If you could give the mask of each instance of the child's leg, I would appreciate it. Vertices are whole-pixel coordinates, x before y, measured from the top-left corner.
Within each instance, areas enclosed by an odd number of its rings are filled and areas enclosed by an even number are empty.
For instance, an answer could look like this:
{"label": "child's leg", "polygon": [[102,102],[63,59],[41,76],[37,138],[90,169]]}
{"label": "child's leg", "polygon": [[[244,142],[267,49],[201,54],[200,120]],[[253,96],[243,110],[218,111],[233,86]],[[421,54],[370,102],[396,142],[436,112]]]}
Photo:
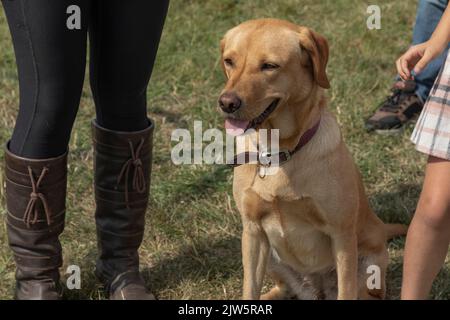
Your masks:
{"label": "child's leg", "polygon": [[[429,40],[433,32],[436,28],[448,4],[448,0],[419,0],[417,11],[415,26],[414,27],[412,44],[415,45]],[[415,76],[415,81],[417,85],[416,92],[425,102],[438,74],[447,57],[448,49],[437,58],[430,62],[424,70],[420,74]]]}
{"label": "child's leg", "polygon": [[415,215],[412,222],[407,236],[404,261],[402,292],[401,299],[427,299],[434,279],[443,265],[447,253],[450,240],[450,161],[445,160],[433,157],[429,157],[423,188]]}

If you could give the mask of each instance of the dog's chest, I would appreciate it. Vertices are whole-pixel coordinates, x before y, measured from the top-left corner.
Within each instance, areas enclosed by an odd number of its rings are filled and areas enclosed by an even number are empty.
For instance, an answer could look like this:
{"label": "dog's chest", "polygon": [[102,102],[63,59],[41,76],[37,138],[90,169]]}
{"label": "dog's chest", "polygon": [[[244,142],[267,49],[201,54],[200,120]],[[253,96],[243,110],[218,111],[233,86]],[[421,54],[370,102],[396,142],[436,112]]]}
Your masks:
{"label": "dog's chest", "polygon": [[248,181],[246,188],[239,175],[235,177],[240,184],[235,185],[235,197],[241,200],[241,213],[245,214],[248,219],[261,224],[268,238],[275,257],[299,272],[307,273],[318,272],[333,266],[330,237],[320,231],[327,223],[317,205],[315,196],[309,183],[312,178],[297,171],[294,178],[292,170],[281,170],[275,175],[263,178],[256,177],[252,182]]}
{"label": "dog's chest", "polygon": [[262,198],[267,201],[271,201],[275,198],[280,197],[284,199],[296,199],[301,198],[305,195],[306,187],[305,189],[299,181],[306,181],[306,177],[304,178],[297,172],[294,180],[292,170],[286,171],[288,170],[277,169],[276,174],[270,175],[270,171],[266,172],[264,177],[259,174],[261,173],[257,168],[258,172],[253,182],[251,188]]}
{"label": "dog's chest", "polygon": [[320,230],[325,222],[317,214],[313,199],[307,198],[291,201],[277,200],[272,204],[272,209],[270,213],[261,218],[261,224],[269,240],[275,258],[290,266],[295,270],[302,273],[309,273],[318,272],[332,267],[333,263],[330,237]]}

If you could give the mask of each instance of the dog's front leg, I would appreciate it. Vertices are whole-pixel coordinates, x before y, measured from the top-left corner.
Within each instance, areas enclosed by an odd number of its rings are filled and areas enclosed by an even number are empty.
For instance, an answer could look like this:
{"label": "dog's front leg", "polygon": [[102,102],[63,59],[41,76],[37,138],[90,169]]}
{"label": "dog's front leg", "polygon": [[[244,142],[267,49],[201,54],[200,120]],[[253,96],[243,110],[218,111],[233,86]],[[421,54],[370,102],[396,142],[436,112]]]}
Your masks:
{"label": "dog's front leg", "polygon": [[336,262],[338,289],[338,300],[353,300],[357,299],[358,291],[357,275],[358,263],[357,240],[356,235],[352,233],[353,234],[347,235],[337,234],[332,239],[334,257]]}
{"label": "dog's front leg", "polygon": [[244,223],[242,242],[242,251],[244,275],[243,294],[243,300],[258,300],[260,297],[267,264],[270,247],[269,242],[266,235],[260,226],[253,222],[248,221]]}

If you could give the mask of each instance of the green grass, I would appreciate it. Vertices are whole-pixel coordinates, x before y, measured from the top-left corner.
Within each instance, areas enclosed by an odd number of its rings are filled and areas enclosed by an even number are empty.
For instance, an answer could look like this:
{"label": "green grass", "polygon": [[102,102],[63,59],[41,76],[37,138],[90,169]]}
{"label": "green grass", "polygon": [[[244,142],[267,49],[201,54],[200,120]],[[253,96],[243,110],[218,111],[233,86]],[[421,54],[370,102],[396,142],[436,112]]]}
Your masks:
{"label": "green grass", "polygon": [[[146,234],[141,253],[141,262],[145,277],[154,292],[162,299],[236,299],[240,297],[242,273],[240,253],[240,218],[231,196],[231,170],[222,166],[174,166],[170,159],[170,132],[176,128],[192,128],[194,120],[203,120],[210,127],[222,127],[222,121],[215,108],[216,99],[224,80],[218,65],[218,42],[226,30],[247,19],[262,17],[277,17],[312,27],[330,40],[331,56],[328,70],[333,87],[329,92],[331,109],[337,116],[347,143],[362,172],[372,206],[385,221],[409,222],[415,207],[422,183],[425,157],[416,152],[409,140],[411,126],[400,136],[389,137],[367,134],[363,129],[363,121],[387,94],[394,75],[394,60],[408,46],[415,15],[415,8],[410,0],[391,1],[379,0],[382,11],[382,29],[370,31],[366,27],[366,9],[371,1],[323,0],[258,0],[250,1],[228,0],[173,0],[149,90],[149,114],[157,122],[155,157],[152,185],[152,203],[148,213]],[[65,264],[62,273],[69,264],[76,264],[82,267],[82,290],[66,292],[69,299],[98,299],[104,295],[92,272],[96,255],[92,181],[92,149],[89,132],[89,122],[94,117],[92,97],[87,84],[83,92],[80,109],[71,140],[69,191],[67,206],[67,226],[62,238]],[[0,15],[0,143],[5,143],[10,136],[17,111],[18,99],[17,79],[11,43],[3,11]],[[0,299],[11,298],[14,282],[14,263],[7,245],[4,222],[0,226]],[[395,299],[399,296],[404,239],[390,242],[391,265],[389,269],[388,284],[390,298]],[[432,295],[435,299],[450,299],[449,262],[434,283]],[[4,219],[5,211],[2,199],[0,214]]]}

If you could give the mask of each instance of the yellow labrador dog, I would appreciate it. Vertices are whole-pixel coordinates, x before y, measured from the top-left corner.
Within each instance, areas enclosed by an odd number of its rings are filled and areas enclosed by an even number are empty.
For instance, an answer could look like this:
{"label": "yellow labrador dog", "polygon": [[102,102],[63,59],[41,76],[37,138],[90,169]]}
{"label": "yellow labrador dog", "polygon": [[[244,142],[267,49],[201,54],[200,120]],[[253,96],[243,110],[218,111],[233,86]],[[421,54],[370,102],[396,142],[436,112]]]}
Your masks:
{"label": "yellow labrador dog", "polygon": [[[276,174],[264,176],[258,174],[259,164],[245,164],[234,168],[233,194],[243,222],[242,250],[244,274],[243,299],[283,299],[287,298],[310,299],[362,299],[385,298],[385,277],[388,260],[386,243],[389,238],[406,233],[406,226],[384,224],[370,209],[359,172],[343,140],[335,117],[326,109],[327,103],[325,92],[330,86],[326,71],[329,50],[326,39],[310,29],[284,21],[272,19],[261,19],[246,22],[228,31],[221,42],[222,64],[228,81],[218,102],[226,117],[225,126],[229,134],[239,135],[250,129],[279,129],[280,149],[280,166]],[[269,293],[260,296],[266,271],[277,284]],[[367,286],[369,275],[378,273],[380,279]]]}

